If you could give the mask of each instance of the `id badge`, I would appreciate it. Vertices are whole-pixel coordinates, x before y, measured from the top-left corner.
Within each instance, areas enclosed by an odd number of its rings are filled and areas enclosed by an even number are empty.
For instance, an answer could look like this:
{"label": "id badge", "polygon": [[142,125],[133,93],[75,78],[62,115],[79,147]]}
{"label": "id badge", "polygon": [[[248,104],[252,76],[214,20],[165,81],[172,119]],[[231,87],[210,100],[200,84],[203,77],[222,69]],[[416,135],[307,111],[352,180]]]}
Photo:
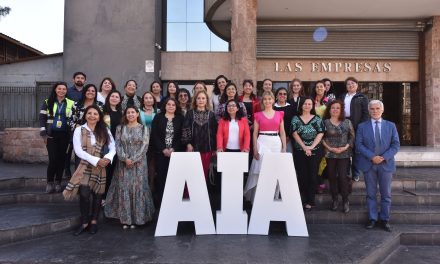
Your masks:
{"label": "id badge", "polygon": [[62,126],[62,121],[57,121],[56,123],[56,127],[59,128],[63,127]]}

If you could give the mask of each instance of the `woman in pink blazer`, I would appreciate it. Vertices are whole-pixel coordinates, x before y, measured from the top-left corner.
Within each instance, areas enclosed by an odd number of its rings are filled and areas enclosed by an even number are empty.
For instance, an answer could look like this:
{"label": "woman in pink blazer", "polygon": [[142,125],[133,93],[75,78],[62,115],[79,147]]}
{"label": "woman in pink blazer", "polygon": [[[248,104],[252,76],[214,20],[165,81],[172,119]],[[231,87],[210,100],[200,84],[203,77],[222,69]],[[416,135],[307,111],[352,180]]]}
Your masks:
{"label": "woman in pink blazer", "polygon": [[226,104],[226,110],[223,117],[219,121],[217,133],[216,137],[217,141],[217,152],[249,152],[250,144],[250,130],[247,118],[243,116],[243,113],[240,107],[238,102],[234,100],[229,100]]}

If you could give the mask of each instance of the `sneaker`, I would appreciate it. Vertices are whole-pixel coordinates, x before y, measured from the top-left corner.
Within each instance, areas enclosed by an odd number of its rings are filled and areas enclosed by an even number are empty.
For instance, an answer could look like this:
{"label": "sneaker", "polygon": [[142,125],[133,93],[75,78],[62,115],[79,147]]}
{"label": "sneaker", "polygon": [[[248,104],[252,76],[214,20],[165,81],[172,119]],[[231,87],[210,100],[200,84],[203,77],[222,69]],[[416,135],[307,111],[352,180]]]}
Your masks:
{"label": "sneaker", "polygon": [[55,191],[54,184],[50,182],[48,184],[47,182],[46,189],[46,193],[49,194],[54,192]]}
{"label": "sneaker", "polygon": [[355,177],[354,175],[352,179],[354,180],[352,181],[359,182],[360,178],[360,176],[359,175],[355,175]]}
{"label": "sneaker", "polygon": [[136,226],[134,225],[130,225],[130,229],[136,229]]}
{"label": "sneaker", "polygon": [[56,182],[55,185],[55,192],[58,193],[62,192],[62,187],[60,183],[58,182]]}
{"label": "sneaker", "polygon": [[343,211],[344,213],[348,213],[350,210],[349,206],[349,202],[347,200],[345,203],[344,201],[343,207]]}
{"label": "sneaker", "polygon": [[122,224],[122,228],[125,230],[126,230],[130,227],[129,226],[124,224],[123,226]]}

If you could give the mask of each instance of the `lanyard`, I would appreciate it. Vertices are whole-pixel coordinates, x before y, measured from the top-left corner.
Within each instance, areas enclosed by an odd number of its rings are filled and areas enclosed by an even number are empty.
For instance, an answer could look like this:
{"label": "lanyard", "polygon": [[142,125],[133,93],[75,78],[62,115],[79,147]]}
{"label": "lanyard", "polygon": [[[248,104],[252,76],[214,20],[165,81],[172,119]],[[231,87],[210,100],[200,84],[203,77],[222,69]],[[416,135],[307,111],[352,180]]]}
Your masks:
{"label": "lanyard", "polygon": [[57,101],[58,107],[57,111],[58,117],[59,120],[61,117],[61,112],[64,105],[64,101],[60,106],[58,102]]}

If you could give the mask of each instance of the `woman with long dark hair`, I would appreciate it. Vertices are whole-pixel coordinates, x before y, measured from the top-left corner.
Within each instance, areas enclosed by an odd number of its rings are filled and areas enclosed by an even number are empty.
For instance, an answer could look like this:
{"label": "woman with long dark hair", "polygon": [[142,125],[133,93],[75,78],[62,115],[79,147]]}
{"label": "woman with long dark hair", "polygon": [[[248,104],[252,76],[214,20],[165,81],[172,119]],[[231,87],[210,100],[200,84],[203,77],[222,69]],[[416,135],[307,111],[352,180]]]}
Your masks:
{"label": "woman with long dark hair", "polygon": [[310,211],[315,204],[315,193],[317,182],[318,167],[320,160],[318,156],[321,146],[321,140],[325,131],[325,127],[320,117],[315,113],[314,100],[311,98],[306,98],[301,107],[298,115],[293,117],[291,124],[292,135],[295,140],[294,151],[294,163],[300,191],[304,209],[306,211]]}
{"label": "woman with long dark hair", "polygon": [[173,98],[177,100],[177,95],[179,92],[179,87],[177,82],[175,81],[169,81],[167,85],[167,93],[166,97],[168,97]]}
{"label": "woman with long dark hair", "polygon": [[328,103],[328,99],[325,94],[326,90],[325,91],[325,86],[323,81],[319,80],[320,81],[315,82],[315,86],[311,94],[311,98],[314,99],[315,111],[318,116],[322,119],[324,115],[326,108],[326,104]]}
{"label": "woman with long dark hair", "polygon": [[178,106],[180,109],[183,116],[185,116],[187,112],[191,109],[191,98],[190,94],[188,90],[184,88],[183,88],[181,89],[180,89],[178,94],[177,97],[178,102]]}
{"label": "woman with long dark hair", "polygon": [[134,106],[128,106],[124,112],[121,125],[117,127],[116,134],[116,149],[118,157],[117,175],[111,183],[107,197],[107,203],[105,207],[105,214],[107,217],[119,219],[123,229],[134,229],[138,225],[142,225],[152,220],[154,212],[154,206],[148,180],[148,171],[147,158],[146,154],[148,149],[150,136],[149,129],[141,124],[139,110]]}
{"label": "woman with long dark hair", "polygon": [[162,93],[161,95],[162,90],[162,86],[160,82],[156,81],[153,81],[150,86],[150,91],[153,96],[155,99],[157,109],[161,109],[161,102],[163,98]]}
{"label": "woman with long dark hair", "polygon": [[177,151],[183,151],[183,146],[181,141],[184,118],[180,113],[180,108],[177,101],[173,98],[166,98],[161,112],[154,118],[152,126],[151,143],[154,147],[156,164],[157,176],[155,180],[155,197],[156,205],[160,206],[165,185],[171,154]]}
{"label": "woman with long dark hair", "polygon": [[212,109],[214,112],[215,113],[219,104],[220,104],[220,99],[225,90],[228,81],[227,77],[223,75],[220,75],[215,79],[213,92],[211,100],[212,104]]}
{"label": "woman with long dark hair", "polygon": [[242,95],[238,97],[238,100],[244,104],[246,110],[247,118],[250,127],[252,127],[253,121],[254,121],[254,117],[253,117],[255,113],[260,111],[260,102],[257,96],[253,91],[254,85],[252,80],[248,79],[243,81],[243,91]]}
{"label": "woman with long dark hair", "polygon": [[103,103],[99,102],[97,99],[97,95],[98,91],[95,85],[93,84],[88,84],[83,87],[82,93],[81,100],[74,103],[72,111],[73,111],[72,120],[73,121],[72,126],[72,131],[78,126],[82,125],[83,117],[84,112],[87,107],[91,105],[97,105],[102,112]]}
{"label": "woman with long dark hair", "polygon": [[[221,96],[219,103],[220,103],[217,108],[215,112],[217,121],[219,121],[223,116],[226,111],[226,102],[229,100],[233,100],[238,101],[238,93],[237,88],[235,84],[231,82],[229,82],[226,86],[225,91]],[[242,111],[245,116],[247,117],[247,113],[245,105],[241,102],[239,102],[238,105]]]}
{"label": "woman with long dark hair", "polygon": [[109,95],[111,91],[115,91],[116,90],[116,86],[113,80],[109,77],[105,77],[101,82],[99,90],[97,97],[97,100],[101,102],[103,104],[105,104],[106,99],[108,95]]}
{"label": "woman with long dark hair", "polygon": [[40,134],[45,142],[48,153],[49,161],[47,169],[47,178],[46,193],[59,192],[62,190],[61,183],[65,163],[66,153],[70,138],[70,127],[72,112],[74,101],[66,98],[67,90],[67,84],[64,82],[58,82],[53,85],[51,93],[48,99],[44,100],[39,115],[40,127]]}
{"label": "woman with long dark hair", "polygon": [[[73,144],[75,153],[80,160],[79,166],[77,168],[63,193],[65,199],[70,199],[79,192],[80,198],[81,225],[73,235],[78,235],[89,229],[90,234],[94,234],[98,231],[97,222],[102,200],[102,195],[105,191],[106,179],[106,168],[111,162],[115,154],[115,144],[112,136],[104,121],[103,114],[97,105],[90,105],[85,110],[83,118],[83,125],[75,129],[73,137]],[[103,154],[105,147],[107,154]],[[92,208],[89,207],[91,202]]]}
{"label": "woman with long dark hair", "polygon": [[335,89],[331,80],[327,78],[322,79],[323,83],[324,82],[326,92],[326,97],[328,98],[328,102],[330,102],[336,99],[336,93]]}
{"label": "woman with long dark hair", "polygon": [[[301,106],[305,99],[305,95],[303,87],[303,85],[300,79],[296,78],[295,78],[290,82],[289,87],[289,102],[292,106],[293,110],[293,116],[297,115],[299,111]],[[290,127],[290,123],[289,121],[289,125]]]}
{"label": "woman with long dark hair", "polygon": [[[122,116],[121,105],[121,99],[122,97],[119,91],[115,90],[109,93],[107,97],[103,108],[104,120],[112,135],[115,139],[116,128],[120,124]],[[106,189],[103,198],[102,203],[104,206],[106,202],[105,202],[108,191],[113,178],[114,170],[116,166],[117,162],[117,155],[115,155],[112,160],[111,164],[106,167],[107,171],[106,180]]]}
{"label": "woman with long dark hair", "polygon": [[217,133],[217,152],[249,152],[250,148],[250,131],[248,123],[246,118],[244,115],[242,110],[239,106],[237,101],[233,99],[227,101],[226,106],[226,110],[224,114],[222,119],[219,121]]}

